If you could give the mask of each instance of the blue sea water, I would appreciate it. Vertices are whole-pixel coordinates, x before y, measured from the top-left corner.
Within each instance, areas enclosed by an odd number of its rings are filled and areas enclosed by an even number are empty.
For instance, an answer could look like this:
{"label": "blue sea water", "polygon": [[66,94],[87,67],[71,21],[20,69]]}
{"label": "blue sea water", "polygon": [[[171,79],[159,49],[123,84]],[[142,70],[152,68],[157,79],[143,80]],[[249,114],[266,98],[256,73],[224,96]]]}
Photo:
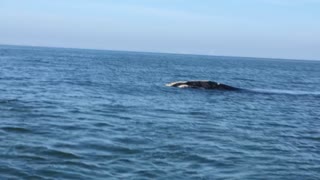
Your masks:
{"label": "blue sea water", "polygon": [[[306,61],[205,56],[126,52],[10,46],[0,46],[0,179],[291,179],[320,179],[320,61]],[[214,90],[182,89],[163,86],[173,81],[203,79],[216,81],[248,90],[244,91],[227,92]]]}

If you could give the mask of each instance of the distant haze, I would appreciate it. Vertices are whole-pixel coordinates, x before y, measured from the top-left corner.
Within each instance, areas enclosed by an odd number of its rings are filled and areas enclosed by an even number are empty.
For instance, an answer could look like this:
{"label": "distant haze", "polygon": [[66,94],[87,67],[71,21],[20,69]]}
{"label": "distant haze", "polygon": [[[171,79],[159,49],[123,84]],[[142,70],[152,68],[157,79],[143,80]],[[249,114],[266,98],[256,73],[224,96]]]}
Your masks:
{"label": "distant haze", "polygon": [[84,48],[118,50],[199,54],[235,56],[266,57],[300,59],[311,59],[320,60],[320,0],[231,0],[227,1],[217,0],[120,0],[0,0],[0,44],[6,44],[46,46]]}

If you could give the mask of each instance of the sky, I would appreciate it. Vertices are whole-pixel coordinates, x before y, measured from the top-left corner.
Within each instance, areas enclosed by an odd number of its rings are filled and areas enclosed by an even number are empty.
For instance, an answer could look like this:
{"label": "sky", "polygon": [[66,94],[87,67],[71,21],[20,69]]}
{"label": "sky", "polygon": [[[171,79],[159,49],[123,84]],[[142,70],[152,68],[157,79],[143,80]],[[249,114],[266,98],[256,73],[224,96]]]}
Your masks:
{"label": "sky", "polygon": [[26,0],[0,0],[0,44],[23,45],[58,47],[83,48],[134,51],[215,55],[301,59],[320,60],[320,0],[190,0]]}

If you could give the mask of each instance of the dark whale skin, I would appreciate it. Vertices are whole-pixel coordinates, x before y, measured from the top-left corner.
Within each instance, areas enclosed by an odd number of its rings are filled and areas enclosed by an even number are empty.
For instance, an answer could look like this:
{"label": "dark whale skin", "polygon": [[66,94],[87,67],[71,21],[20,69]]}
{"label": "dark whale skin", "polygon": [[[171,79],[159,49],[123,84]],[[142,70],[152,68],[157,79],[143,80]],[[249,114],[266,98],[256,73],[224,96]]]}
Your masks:
{"label": "dark whale skin", "polygon": [[192,88],[209,89],[226,90],[232,91],[241,90],[238,88],[234,87],[220,83],[212,81],[202,80],[198,80],[200,81],[182,81],[174,82],[167,84],[166,85],[166,86],[182,88]]}

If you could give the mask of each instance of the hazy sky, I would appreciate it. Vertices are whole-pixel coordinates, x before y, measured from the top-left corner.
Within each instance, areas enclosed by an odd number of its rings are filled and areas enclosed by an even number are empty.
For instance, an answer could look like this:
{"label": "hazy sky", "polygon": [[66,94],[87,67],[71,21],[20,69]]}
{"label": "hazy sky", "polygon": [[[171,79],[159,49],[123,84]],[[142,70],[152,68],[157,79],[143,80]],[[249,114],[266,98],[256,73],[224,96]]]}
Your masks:
{"label": "hazy sky", "polygon": [[44,46],[88,48],[139,51],[166,52],[221,55],[263,57],[272,57],[302,59],[320,59],[320,0],[0,0],[0,44],[10,44]]}

